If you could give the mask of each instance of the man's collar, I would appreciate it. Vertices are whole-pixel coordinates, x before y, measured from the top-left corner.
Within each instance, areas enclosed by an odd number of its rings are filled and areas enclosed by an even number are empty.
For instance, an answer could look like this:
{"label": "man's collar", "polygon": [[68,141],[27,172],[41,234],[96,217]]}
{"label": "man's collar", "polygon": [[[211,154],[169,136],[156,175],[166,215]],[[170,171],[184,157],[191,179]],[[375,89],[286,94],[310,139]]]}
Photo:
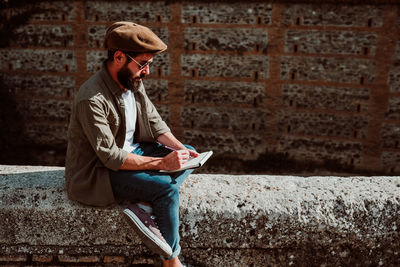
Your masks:
{"label": "man's collar", "polygon": [[123,90],[119,87],[119,86],[112,78],[107,68],[107,61],[104,61],[101,69],[100,74],[106,85],[114,95],[117,94],[121,94]]}

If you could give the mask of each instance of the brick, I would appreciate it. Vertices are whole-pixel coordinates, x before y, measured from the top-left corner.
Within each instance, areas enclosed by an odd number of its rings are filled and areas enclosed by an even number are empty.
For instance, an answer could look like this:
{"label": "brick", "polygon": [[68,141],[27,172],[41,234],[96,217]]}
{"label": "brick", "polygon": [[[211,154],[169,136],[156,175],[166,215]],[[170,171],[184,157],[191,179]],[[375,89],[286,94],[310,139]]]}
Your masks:
{"label": "brick", "polygon": [[124,263],[125,261],[125,257],[123,256],[105,256],[103,262],[106,263]]}
{"label": "brick", "polygon": [[397,60],[392,63],[389,73],[389,79],[388,83],[390,87],[390,91],[393,92],[400,92],[400,60]]}
{"label": "brick", "polygon": [[181,107],[181,124],[183,127],[192,128],[218,129],[235,130],[266,130],[266,121],[269,115],[266,111],[258,109],[241,108],[233,107]]}
{"label": "brick", "polygon": [[61,255],[57,255],[58,259],[60,262],[69,263],[93,263],[100,262],[100,258],[97,256],[77,256]]}
{"label": "brick", "polygon": [[33,255],[32,257],[32,261],[37,262],[44,263],[48,262],[47,263],[52,261],[53,260],[53,256],[49,255]]}
{"label": "brick", "polygon": [[166,101],[168,98],[168,80],[162,79],[154,79],[148,78],[143,80],[143,83],[145,87],[146,91],[147,94],[151,101],[156,102],[162,101]]}
{"label": "brick", "polygon": [[381,144],[383,148],[391,148],[396,149],[400,148],[400,125],[385,123],[382,125],[381,136]]}
{"label": "brick", "polygon": [[[150,73],[157,76],[160,72],[161,76],[168,76],[170,72],[169,59],[169,54],[167,53],[163,53],[155,56],[154,55],[153,62],[150,67]],[[97,71],[101,68],[103,62],[107,57],[107,52],[105,51],[87,51],[86,55],[87,65],[87,71],[91,73],[93,73]]]}
{"label": "brick", "polygon": [[215,28],[217,29],[191,27],[187,27],[185,30],[185,50],[201,50],[206,51],[210,50],[231,51],[238,51],[242,52],[247,51],[258,51],[266,53],[267,52],[268,38],[268,32],[264,29],[250,28],[252,29],[244,28],[237,28],[233,29],[227,28]]}
{"label": "brick", "polygon": [[64,125],[57,125],[45,123],[29,122],[30,123],[25,123],[24,128],[24,136],[26,143],[30,143],[40,145],[66,147],[67,141],[67,134],[68,126],[66,122]]}
{"label": "brick", "polygon": [[53,25],[24,25],[14,30],[13,40],[12,40],[14,44],[24,47],[30,46],[47,47],[66,47],[74,45],[73,31],[71,26]]}
{"label": "brick", "polygon": [[[107,27],[106,25],[96,25],[92,26],[88,26],[88,46],[92,48],[103,48],[103,44],[106,31]],[[162,41],[168,45],[168,28],[166,27],[150,27],[150,28]]]}
{"label": "brick", "polygon": [[145,257],[144,257],[137,256],[133,258],[132,263],[134,265],[139,265],[137,266],[146,265],[151,265],[158,266],[155,264],[157,264],[153,258]]}
{"label": "brick", "polygon": [[395,54],[394,53],[393,58],[398,59],[400,59],[400,35],[396,43],[396,47]]}
{"label": "brick", "polygon": [[0,262],[23,262],[27,261],[27,256],[25,255],[0,255]]}
{"label": "brick", "polygon": [[62,72],[76,72],[77,67],[76,62],[75,53],[70,50],[47,50],[37,49],[33,50],[29,49],[2,49],[0,52],[0,70],[14,70],[37,71]]}
{"label": "brick", "polygon": [[278,128],[281,133],[285,133],[318,136],[331,136],[351,138],[366,138],[368,131],[368,118],[360,116],[331,114],[309,113],[294,111],[287,111],[283,114],[282,110],[279,115]]}
{"label": "brick", "polygon": [[72,107],[71,102],[68,100],[36,99],[22,99],[17,102],[17,111],[25,120],[46,121],[51,121],[55,122],[59,121],[63,121],[67,122],[70,116]]}
{"label": "brick", "polygon": [[272,5],[267,3],[254,3],[250,2],[244,3],[230,3],[218,2],[219,3],[196,2],[184,3],[182,5],[182,22],[185,23],[218,24],[271,24],[272,9]]}
{"label": "brick", "polygon": [[341,31],[328,31],[306,30],[290,30],[286,32],[285,48],[285,52],[315,53],[326,54],[342,54],[347,55],[351,54],[356,55],[375,55],[375,53],[377,42],[377,35],[373,33],[363,32]]}
{"label": "brick", "polygon": [[397,120],[399,119],[400,109],[400,97],[391,97],[390,96],[387,110],[385,113],[385,119]]}
{"label": "brick", "polygon": [[87,21],[104,21],[108,22],[113,21],[133,21],[138,23],[149,22],[157,22],[166,23],[170,22],[171,17],[169,3],[162,1],[135,1],[134,3],[126,1],[114,1],[110,2],[102,1],[92,1],[88,2],[85,2],[85,17]]}
{"label": "brick", "polygon": [[184,85],[184,98],[186,102],[199,103],[229,104],[240,104],[257,105],[257,103],[261,102],[265,96],[265,83],[235,82],[213,82],[197,80],[185,80]]}
{"label": "brick", "polygon": [[268,56],[250,55],[243,56],[241,55],[205,55],[195,54],[191,55],[185,54],[181,56],[182,76],[216,77],[233,77],[238,78],[240,77],[253,78],[257,77],[263,79],[268,79],[268,67],[269,63]]}
{"label": "brick", "polygon": [[361,5],[347,5],[325,4],[294,4],[292,5],[286,5],[283,21],[284,25],[327,26],[358,27],[383,27],[383,6]]}
{"label": "brick", "polygon": [[295,137],[282,135],[279,139],[277,148],[277,152],[285,153],[298,160],[309,161],[336,161],[342,164],[360,164],[361,162],[362,149],[363,147],[362,143],[356,142],[350,142],[340,141],[321,139],[313,137]]}
{"label": "brick", "polygon": [[342,58],[305,57],[295,57],[283,56],[281,63],[281,79],[286,80],[292,79],[293,80],[318,81],[326,81],[347,83],[360,84],[369,84],[373,83],[375,79],[376,67],[375,61],[366,59]]}
{"label": "brick", "polygon": [[388,172],[400,172],[400,151],[383,151],[381,157],[381,162],[383,167],[387,169]]}
{"label": "brick", "polygon": [[192,130],[184,130],[184,143],[189,144],[195,147],[197,151],[202,151],[213,150],[216,155],[226,154],[230,155],[235,154],[247,155],[261,153],[265,152],[265,147],[266,145],[263,141],[263,137],[257,134],[241,133],[217,132],[213,131],[211,132]]}
{"label": "brick", "polygon": [[282,87],[282,101],[283,105],[289,107],[313,109],[328,109],[341,111],[358,112],[364,112],[368,111],[369,105],[369,98],[370,90],[366,88],[332,87],[307,85],[291,84],[284,84]]}
{"label": "brick", "polygon": [[56,97],[72,96],[74,91],[75,83],[74,77],[68,76],[44,75],[32,75],[26,74],[22,75],[18,74],[14,75],[2,73],[0,73],[0,78],[5,86],[13,94],[19,96],[26,96],[51,97],[58,96]]}

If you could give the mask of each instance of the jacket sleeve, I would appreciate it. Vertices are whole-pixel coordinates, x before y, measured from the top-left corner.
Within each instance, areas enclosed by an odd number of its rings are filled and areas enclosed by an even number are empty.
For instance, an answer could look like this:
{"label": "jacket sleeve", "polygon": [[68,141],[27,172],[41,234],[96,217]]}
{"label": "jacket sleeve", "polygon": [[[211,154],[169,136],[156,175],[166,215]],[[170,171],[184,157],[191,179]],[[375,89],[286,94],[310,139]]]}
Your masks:
{"label": "jacket sleeve", "polygon": [[157,139],[159,135],[160,135],[171,130],[170,129],[160,116],[154,105],[150,100],[147,95],[148,94],[144,94],[144,98],[146,103],[146,112],[149,120],[150,126],[153,136]]}
{"label": "jacket sleeve", "polygon": [[115,171],[119,170],[127,157],[128,153],[116,145],[116,142],[111,130],[103,107],[99,102],[91,100],[83,100],[77,104],[77,115],[84,133],[86,136],[96,154],[100,160],[106,167]]}

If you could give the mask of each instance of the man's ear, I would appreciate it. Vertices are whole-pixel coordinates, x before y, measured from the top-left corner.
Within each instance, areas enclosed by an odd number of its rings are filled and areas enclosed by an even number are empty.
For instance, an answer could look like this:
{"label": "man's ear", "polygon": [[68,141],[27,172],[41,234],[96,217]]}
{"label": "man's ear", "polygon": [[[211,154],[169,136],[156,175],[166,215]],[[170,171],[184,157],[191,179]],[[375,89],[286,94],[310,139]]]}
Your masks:
{"label": "man's ear", "polygon": [[116,51],[114,54],[114,60],[117,65],[123,65],[126,59],[126,58],[123,52],[121,51]]}

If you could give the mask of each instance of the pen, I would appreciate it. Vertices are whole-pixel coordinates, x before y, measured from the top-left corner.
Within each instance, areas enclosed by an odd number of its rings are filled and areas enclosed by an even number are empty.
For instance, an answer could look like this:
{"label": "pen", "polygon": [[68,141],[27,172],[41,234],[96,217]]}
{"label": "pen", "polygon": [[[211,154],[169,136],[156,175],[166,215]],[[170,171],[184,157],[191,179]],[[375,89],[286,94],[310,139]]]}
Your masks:
{"label": "pen", "polygon": [[178,150],[171,147],[164,145],[164,147],[168,149],[173,151],[177,151]]}

